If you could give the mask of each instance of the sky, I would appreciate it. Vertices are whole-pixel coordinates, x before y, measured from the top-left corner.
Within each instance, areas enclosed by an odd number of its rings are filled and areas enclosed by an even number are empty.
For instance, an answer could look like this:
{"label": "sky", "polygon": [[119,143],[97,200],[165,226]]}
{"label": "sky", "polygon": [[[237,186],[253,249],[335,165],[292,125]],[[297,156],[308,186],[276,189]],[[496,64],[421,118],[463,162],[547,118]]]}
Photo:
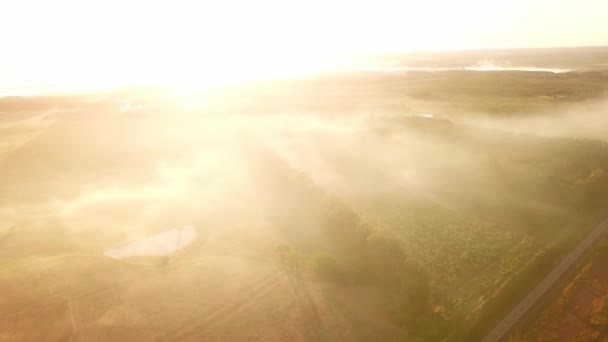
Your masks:
{"label": "sky", "polygon": [[224,0],[220,1],[148,0],[8,0],[0,2],[0,39],[2,46],[0,57],[0,87],[37,84],[80,83],[110,84],[116,82],[159,82],[179,84],[197,82],[216,82],[300,73],[332,65],[353,54],[420,50],[608,45],[608,22],[604,19],[608,10],[608,0],[438,0],[417,1],[372,0],[347,1],[337,0]]}

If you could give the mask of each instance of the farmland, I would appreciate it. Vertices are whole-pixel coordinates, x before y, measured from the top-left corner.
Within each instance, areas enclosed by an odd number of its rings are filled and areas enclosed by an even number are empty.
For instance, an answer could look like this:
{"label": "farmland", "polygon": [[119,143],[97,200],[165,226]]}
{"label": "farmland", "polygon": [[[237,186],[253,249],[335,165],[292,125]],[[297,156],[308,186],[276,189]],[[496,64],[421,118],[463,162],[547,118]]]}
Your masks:
{"label": "farmland", "polygon": [[[340,73],[304,80],[276,81],[211,93],[168,95],[157,89],[126,89],[92,95],[0,98],[0,339],[9,341],[72,340],[184,340],[303,341],[472,340],[480,336],[604,217],[608,187],[608,133],[601,130],[605,118],[591,112],[596,127],[581,126],[571,134],[565,133],[573,119],[568,112],[602,106],[607,74],[597,70],[558,74],[520,71],[484,72],[464,71],[385,73]],[[527,334],[543,337],[562,316],[574,323],[573,312],[598,326],[603,322],[601,249],[565,291],[567,310],[551,308]],[[193,239],[176,252],[132,258],[114,257],[108,252],[179,228],[191,226]],[[553,125],[545,131],[531,130],[550,119]]]}

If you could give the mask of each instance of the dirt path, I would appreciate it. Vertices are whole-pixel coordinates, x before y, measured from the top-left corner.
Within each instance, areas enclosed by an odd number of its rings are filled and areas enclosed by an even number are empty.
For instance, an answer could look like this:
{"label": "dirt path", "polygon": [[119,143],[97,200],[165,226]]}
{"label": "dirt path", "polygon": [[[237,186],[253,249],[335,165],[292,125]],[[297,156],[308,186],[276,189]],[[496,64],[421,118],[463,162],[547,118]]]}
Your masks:
{"label": "dirt path", "polygon": [[78,331],[79,331],[78,325],[76,317],[75,308],[74,309],[75,304],[70,300],[68,303],[69,312],[71,325],[72,325],[72,332],[69,341],[74,341],[78,335]]}
{"label": "dirt path", "polygon": [[503,340],[511,330],[524,315],[563,277],[566,272],[576,265],[579,260],[597,244],[608,231],[608,219],[605,219],[589,233],[587,237],[573,250],[517,305],[507,315],[483,340],[483,342],[495,342]]}

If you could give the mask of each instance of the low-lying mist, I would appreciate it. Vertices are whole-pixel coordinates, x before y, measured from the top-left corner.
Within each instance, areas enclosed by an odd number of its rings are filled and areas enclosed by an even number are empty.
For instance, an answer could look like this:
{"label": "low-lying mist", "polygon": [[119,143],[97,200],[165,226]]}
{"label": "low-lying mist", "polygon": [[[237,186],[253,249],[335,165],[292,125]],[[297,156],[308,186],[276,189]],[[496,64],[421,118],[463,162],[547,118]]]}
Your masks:
{"label": "low-lying mist", "polygon": [[[433,117],[401,114],[395,108],[370,112],[363,107],[339,115],[320,105],[309,111],[292,109],[268,111],[244,104],[222,111],[163,102],[161,106],[139,106],[135,100],[118,99],[98,110],[76,109],[43,117],[47,122],[0,159],[0,226],[1,260],[55,257],[96,256],[109,263],[165,267],[165,275],[194,293],[188,275],[223,277],[222,266],[230,270],[225,279],[238,280],[277,266],[286,274],[297,291],[312,291],[299,299],[325,313],[336,311],[348,328],[365,318],[356,338],[382,332],[388,340],[397,336],[423,339],[466,338],[508,298],[512,290],[525,283],[528,274],[553,262],[567,244],[581,237],[602,215],[608,186],[608,142],[594,139],[608,139],[604,100],[571,106],[557,114],[504,119],[485,116],[450,116],[435,112]],[[197,273],[182,271],[200,262],[215,265]],[[148,286],[169,286],[152,277]],[[31,125],[30,121],[15,121],[10,126]],[[161,239],[169,239],[177,248],[168,247]],[[160,259],[148,242],[162,251]],[[322,323],[323,313],[310,322]],[[366,319],[379,312],[377,320]]]}
{"label": "low-lying mist", "polygon": [[498,117],[489,113],[477,114],[474,119],[464,120],[471,124],[476,125],[487,126],[508,131],[519,132],[542,136],[557,137],[571,137],[593,139],[608,141],[608,99],[602,98],[577,103],[565,104],[553,111],[541,113],[530,112],[519,113],[515,115],[507,117]]}

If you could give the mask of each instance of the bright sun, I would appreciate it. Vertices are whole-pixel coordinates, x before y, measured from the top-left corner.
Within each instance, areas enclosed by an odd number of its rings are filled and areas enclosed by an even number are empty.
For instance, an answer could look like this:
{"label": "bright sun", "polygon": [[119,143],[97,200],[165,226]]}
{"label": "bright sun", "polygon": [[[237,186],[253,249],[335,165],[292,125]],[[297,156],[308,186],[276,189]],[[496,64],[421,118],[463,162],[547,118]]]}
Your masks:
{"label": "bright sun", "polygon": [[[317,3],[292,3],[275,0],[249,1],[239,0],[217,1],[179,1],[163,2],[111,0],[88,2],[61,0],[51,2],[26,0],[10,3],[12,15],[3,22],[14,34],[5,36],[4,46],[18,46],[18,53],[0,56],[0,86],[14,86],[67,84],[109,86],[136,83],[155,83],[180,86],[232,83],[268,78],[300,75],[332,66],[339,57],[351,52],[348,37],[340,37],[343,23],[335,22],[340,6]],[[19,13],[28,17],[25,22]],[[5,65],[13,66],[3,71]]]}
{"label": "bright sun", "polygon": [[[353,54],[422,49],[444,49],[503,46],[539,43],[532,40],[539,38],[547,44],[553,44],[553,35],[531,29],[539,27],[536,12],[545,12],[543,7],[524,0],[501,1],[497,0],[374,0],[351,1],[341,0],[224,0],[220,1],[202,0],[145,1],[141,0],[59,0],[53,1],[21,0],[7,2],[0,7],[0,35],[5,53],[0,54],[0,88],[11,86],[74,84],[104,86],[137,83],[157,83],[169,85],[203,85],[241,82],[251,80],[299,75],[334,67]],[[562,26],[563,20],[556,16],[554,22],[548,16],[547,27]],[[566,37],[555,29],[554,37]],[[603,19],[599,10],[599,14],[594,23]]]}

